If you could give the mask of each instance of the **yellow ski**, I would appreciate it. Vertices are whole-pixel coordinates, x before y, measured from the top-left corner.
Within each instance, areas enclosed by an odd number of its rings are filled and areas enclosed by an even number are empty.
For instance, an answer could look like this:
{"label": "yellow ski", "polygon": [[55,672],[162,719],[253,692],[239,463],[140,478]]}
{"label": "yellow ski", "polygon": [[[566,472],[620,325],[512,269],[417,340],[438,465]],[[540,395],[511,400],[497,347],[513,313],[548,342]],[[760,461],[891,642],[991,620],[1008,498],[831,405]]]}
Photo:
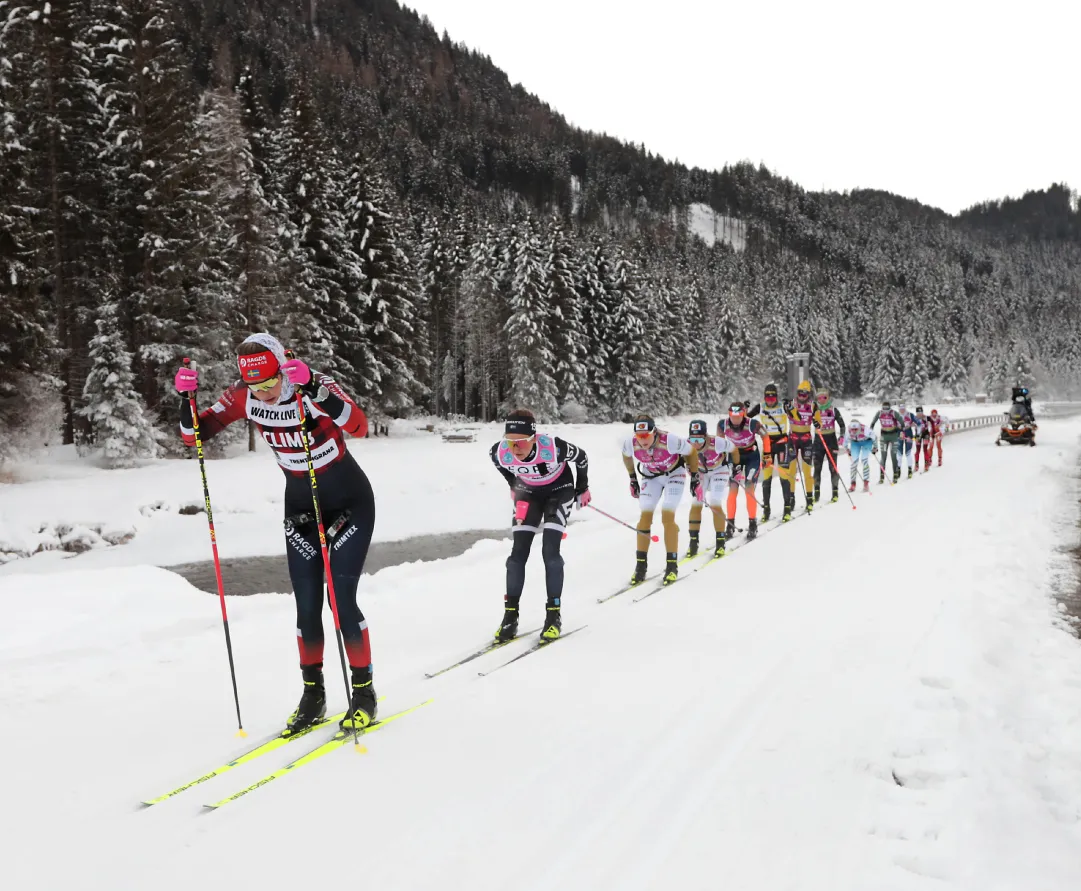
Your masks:
{"label": "yellow ski", "polygon": [[340,721],[346,714],[342,712],[325,718],[321,721],[300,731],[286,735],[280,734],[275,736],[242,754],[233,760],[211,770],[199,777],[160,796],[142,801],[141,806],[148,807],[165,801],[195,786],[213,778],[302,737],[315,730]]}
{"label": "yellow ski", "polygon": [[[303,755],[245,788],[213,804],[203,805],[209,809],[217,809],[235,800],[304,765],[309,763],[350,742],[354,735],[353,730],[339,730],[327,741]],[[428,699],[420,704],[396,713],[375,722],[358,733],[362,735],[376,731],[389,723],[415,711],[434,700]]]}

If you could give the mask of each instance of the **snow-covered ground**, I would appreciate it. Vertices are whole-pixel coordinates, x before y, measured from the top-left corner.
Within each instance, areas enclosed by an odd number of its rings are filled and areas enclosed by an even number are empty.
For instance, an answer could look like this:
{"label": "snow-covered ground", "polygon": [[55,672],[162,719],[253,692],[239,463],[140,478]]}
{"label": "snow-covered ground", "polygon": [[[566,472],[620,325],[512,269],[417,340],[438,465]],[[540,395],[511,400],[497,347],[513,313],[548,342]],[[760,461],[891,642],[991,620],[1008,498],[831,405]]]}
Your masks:
{"label": "snow-covered ground", "polygon": [[[145,811],[135,803],[195,777],[245,746],[233,737],[235,723],[217,602],[163,569],[120,563],[156,553],[138,540],[169,537],[144,528],[132,543],[66,561],[18,560],[0,578],[0,688],[4,888],[211,889],[299,887],[335,881],[387,889],[725,889],[1054,891],[1081,888],[1081,645],[1063,627],[1053,600],[1077,581],[1064,547],[1076,544],[1078,420],[1042,422],[1039,448],[995,448],[986,429],[946,440],[946,465],[921,477],[821,508],[646,601],[595,602],[628,576],[634,559],[630,533],[598,517],[575,523],[566,542],[565,628],[587,626],[572,637],[485,678],[476,673],[526,646],[522,642],[430,681],[423,677],[486,640],[500,617],[506,543],[484,541],[457,559],[385,569],[362,583],[384,715],[433,696],[433,704],[365,739],[366,755],[345,747],[212,814],[199,807],[248,784],[296,754],[288,747]],[[395,441],[363,443],[359,452],[381,498],[381,523],[428,532],[457,507],[497,526],[506,518],[505,493],[493,469],[482,480],[487,429],[475,446],[421,442],[461,463],[462,475],[430,504],[417,492],[416,453]],[[265,594],[228,602],[243,712],[252,740],[275,731],[299,696],[291,599]],[[5,517],[11,491],[35,491],[42,517],[64,517],[90,487],[125,505],[157,497],[198,500],[193,464],[113,474],[110,486],[82,470],[69,490],[49,480],[3,490]],[[244,503],[263,513],[281,485],[268,458],[213,463],[223,551]],[[612,427],[565,431],[591,449],[596,503],[633,520]],[[538,564],[533,563],[523,603],[523,623],[539,622],[544,600]],[[205,519],[175,516],[177,541],[205,537]],[[335,704],[343,698],[331,656],[327,683]],[[399,489],[386,491],[383,473],[408,472]],[[116,565],[83,569],[111,551]]]}
{"label": "snow-covered ground", "polygon": [[[9,467],[18,484],[0,486],[0,573],[142,565],[167,566],[207,559],[210,555],[205,514],[180,514],[180,510],[201,508],[203,500],[198,465],[192,460],[161,460],[127,472],[104,470],[73,458],[71,449],[63,449],[32,462]],[[505,485],[488,460],[487,448],[501,436],[500,425],[470,425],[477,434],[477,444],[444,443],[439,435],[418,430],[419,421],[396,421],[390,437],[353,442],[350,447],[372,481],[377,501],[376,541],[400,540],[417,534],[503,528],[506,523]],[[208,462],[208,475],[221,558],[285,554],[281,529],[283,489],[281,473],[261,440],[257,452]],[[628,431],[624,425],[553,425],[552,430],[587,449],[591,460],[595,494],[622,496],[626,486],[619,450]],[[974,404],[944,408],[946,416],[960,418],[993,413],[1001,408]],[[685,431],[689,415],[670,419],[673,430]],[[863,409],[863,419],[870,420],[873,407]],[[74,548],[90,550],[76,558]]]}

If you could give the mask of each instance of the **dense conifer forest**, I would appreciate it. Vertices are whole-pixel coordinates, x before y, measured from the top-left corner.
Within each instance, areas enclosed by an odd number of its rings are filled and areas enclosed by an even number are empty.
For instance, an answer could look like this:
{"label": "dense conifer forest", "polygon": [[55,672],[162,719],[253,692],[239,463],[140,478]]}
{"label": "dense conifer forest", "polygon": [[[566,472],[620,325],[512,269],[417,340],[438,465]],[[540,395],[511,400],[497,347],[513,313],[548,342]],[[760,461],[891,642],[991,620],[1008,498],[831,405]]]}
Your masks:
{"label": "dense conifer forest", "polygon": [[235,377],[234,346],[249,332],[270,329],[316,367],[334,374],[377,418],[417,412],[491,419],[510,404],[529,404],[543,419],[608,420],[632,409],[713,411],[781,376],[786,352],[809,349],[816,383],[847,394],[875,392],[913,400],[983,392],[1000,399],[1015,381],[1036,385],[1044,397],[1081,393],[1081,223],[1076,194],[1064,185],[974,207],[956,216],[884,192],[819,193],[747,162],[708,172],[668,162],[643,148],[569,126],[557,111],[511,82],[487,57],[436,33],[426,20],[388,0],[0,0],[0,419],[6,431],[0,453],[33,447],[46,427],[116,463],[175,446],[173,374],[182,355],[199,362],[205,390],[216,392]]}

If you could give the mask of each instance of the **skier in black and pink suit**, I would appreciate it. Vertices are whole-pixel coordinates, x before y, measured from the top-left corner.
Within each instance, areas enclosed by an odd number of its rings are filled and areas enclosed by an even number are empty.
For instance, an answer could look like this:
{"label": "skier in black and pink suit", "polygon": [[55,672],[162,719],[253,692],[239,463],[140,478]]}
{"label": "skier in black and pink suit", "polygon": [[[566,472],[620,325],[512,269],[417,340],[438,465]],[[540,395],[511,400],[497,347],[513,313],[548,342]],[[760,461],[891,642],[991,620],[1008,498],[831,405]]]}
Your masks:
{"label": "skier in black and pink suit", "polygon": [[[227,389],[212,406],[199,413],[200,438],[207,441],[233,422],[250,419],[273,452],[285,475],[285,529],[288,565],[297,608],[297,635],[304,689],[299,705],[287,721],[287,729],[295,732],[320,721],[326,714],[326,696],[323,675],[324,631],[322,622],[324,569],[297,406],[298,396],[303,395],[311,457],[317,476],[321,510],[327,535],[335,596],[345,649],[351,669],[352,697],[342,727],[364,727],[376,719],[376,699],[373,682],[368,626],[355,597],[374,528],[375,514],[374,494],[366,476],[347,449],[344,434],[362,438],[368,432],[366,415],[333,379],[295,358],[287,361],[282,343],[266,332],[247,337],[238,350],[239,380]],[[175,384],[181,395],[181,435],[187,446],[195,443],[189,395],[198,388],[197,371],[186,367],[176,373]]]}
{"label": "skier in black and pink suit", "polygon": [[503,620],[494,637],[501,642],[512,640],[518,633],[519,604],[524,586],[526,565],[535,535],[542,532],[542,558],[545,568],[547,599],[545,620],[540,636],[546,640],[555,640],[561,634],[561,598],[564,580],[564,562],[560,552],[570,510],[573,505],[583,508],[589,505],[591,498],[588,486],[588,459],[584,450],[556,436],[538,432],[535,416],[529,409],[515,409],[506,417],[504,437],[490,448],[490,459],[510,486],[510,494],[515,503],[512,552],[508,558]]}

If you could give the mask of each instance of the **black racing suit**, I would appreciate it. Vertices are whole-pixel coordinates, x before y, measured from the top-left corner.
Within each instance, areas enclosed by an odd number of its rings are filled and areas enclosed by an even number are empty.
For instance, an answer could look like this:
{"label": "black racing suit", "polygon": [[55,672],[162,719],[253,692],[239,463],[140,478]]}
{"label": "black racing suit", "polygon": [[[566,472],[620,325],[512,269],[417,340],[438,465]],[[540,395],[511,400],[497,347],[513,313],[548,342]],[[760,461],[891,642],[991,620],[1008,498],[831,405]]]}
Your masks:
{"label": "black racing suit", "polygon": [[[491,460],[510,485],[515,505],[523,501],[528,503],[528,508],[522,521],[512,520],[513,541],[511,554],[507,561],[506,608],[517,609],[525,582],[525,569],[535,534],[542,531],[542,557],[545,567],[548,607],[555,609],[560,607],[564,576],[564,563],[560,550],[569,514],[576,497],[588,488],[588,459],[584,450],[555,436],[556,462],[564,464],[562,472],[552,482],[539,486],[528,486],[499,463],[499,442],[490,449]],[[534,451],[525,461],[531,461],[537,449],[534,445]],[[576,477],[569,466],[573,463],[576,469]],[[537,465],[543,472],[545,465]]]}

